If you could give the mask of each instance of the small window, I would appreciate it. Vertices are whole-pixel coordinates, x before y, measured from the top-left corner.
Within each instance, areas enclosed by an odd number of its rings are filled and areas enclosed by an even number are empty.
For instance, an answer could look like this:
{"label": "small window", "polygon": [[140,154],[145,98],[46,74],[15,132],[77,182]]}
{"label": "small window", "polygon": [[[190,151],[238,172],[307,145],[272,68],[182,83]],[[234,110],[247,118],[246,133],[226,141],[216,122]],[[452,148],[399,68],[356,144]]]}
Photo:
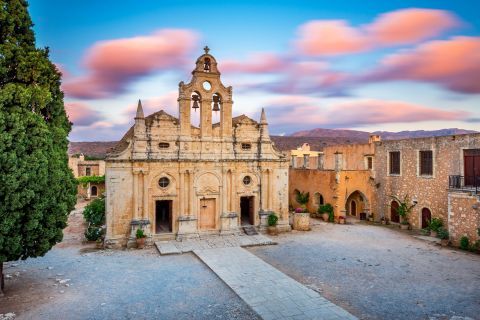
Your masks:
{"label": "small window", "polygon": [[163,177],[159,179],[159,186],[162,188],[166,188],[170,184],[170,180],[166,177]]}
{"label": "small window", "polygon": [[400,173],[400,153],[399,151],[389,152],[389,160],[390,168],[389,173],[399,175]]}
{"label": "small window", "polygon": [[251,146],[252,147],[250,143],[243,143],[241,144],[242,150],[251,150]]}
{"label": "small window", "polygon": [[372,170],[373,168],[373,158],[371,157],[367,157],[367,168],[368,170]]}
{"label": "small window", "polygon": [[426,150],[424,151],[420,151],[419,155],[420,157],[420,175],[431,176],[433,175],[433,152],[430,150]]}
{"label": "small window", "polygon": [[170,144],[166,142],[163,142],[159,143],[159,148],[162,149],[168,149],[170,146]]}
{"label": "small window", "polygon": [[91,174],[91,168],[90,167],[86,167],[85,171],[85,175],[88,176],[92,175]]}
{"label": "small window", "polygon": [[251,183],[251,177],[249,176],[245,176],[243,179],[243,184],[246,185],[250,185]]}

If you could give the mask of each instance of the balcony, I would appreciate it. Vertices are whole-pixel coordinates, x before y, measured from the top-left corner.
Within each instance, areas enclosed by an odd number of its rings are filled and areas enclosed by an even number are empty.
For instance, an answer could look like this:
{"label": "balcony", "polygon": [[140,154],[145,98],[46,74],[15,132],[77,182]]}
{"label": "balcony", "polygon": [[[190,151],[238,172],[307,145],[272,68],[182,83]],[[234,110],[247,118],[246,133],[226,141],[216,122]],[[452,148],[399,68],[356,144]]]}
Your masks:
{"label": "balcony", "polygon": [[449,178],[449,189],[451,190],[455,190],[469,192],[473,192],[476,194],[480,194],[480,176],[466,176],[454,175],[450,175]]}

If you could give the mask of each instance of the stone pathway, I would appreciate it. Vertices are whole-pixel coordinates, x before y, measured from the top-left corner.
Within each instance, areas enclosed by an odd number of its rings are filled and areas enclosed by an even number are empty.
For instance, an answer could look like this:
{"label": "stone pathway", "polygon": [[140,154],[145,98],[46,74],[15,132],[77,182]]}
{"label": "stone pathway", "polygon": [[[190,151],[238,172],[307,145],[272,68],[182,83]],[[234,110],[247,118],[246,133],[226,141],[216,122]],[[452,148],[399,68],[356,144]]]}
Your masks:
{"label": "stone pathway", "polygon": [[267,245],[273,245],[277,243],[263,235],[260,234],[252,236],[242,235],[218,236],[214,236],[210,235],[202,239],[187,239],[180,241],[173,240],[167,241],[159,241],[155,242],[155,246],[156,246],[161,255],[178,254],[189,252],[196,250],[201,250],[217,248],[238,247],[243,247]]}
{"label": "stone pathway", "polygon": [[254,310],[264,319],[329,319],[333,320],[348,319],[357,319],[353,315],[322,297],[319,293],[308,288],[281,272],[251,253],[239,247],[231,247],[202,250],[194,250],[195,254],[207,265]]}

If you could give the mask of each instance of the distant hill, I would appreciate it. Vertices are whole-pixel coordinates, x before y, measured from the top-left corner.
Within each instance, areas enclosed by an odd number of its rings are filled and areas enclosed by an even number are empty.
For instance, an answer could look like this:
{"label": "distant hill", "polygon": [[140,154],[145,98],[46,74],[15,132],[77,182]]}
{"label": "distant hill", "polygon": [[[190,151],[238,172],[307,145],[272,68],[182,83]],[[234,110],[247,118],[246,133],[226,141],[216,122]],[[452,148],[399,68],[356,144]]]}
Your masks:
{"label": "distant hill", "polygon": [[331,138],[338,138],[357,139],[367,141],[370,134],[375,134],[380,135],[383,140],[394,140],[412,138],[439,136],[455,135],[473,133],[478,133],[478,131],[453,128],[428,131],[426,130],[404,131],[399,132],[377,131],[371,133],[363,131],[336,129],[326,129],[319,128],[315,129],[296,132],[290,135],[293,137],[308,137]]}
{"label": "distant hill", "polygon": [[350,137],[314,137],[292,136],[271,136],[271,140],[274,142],[275,146],[278,150],[285,151],[296,149],[304,143],[310,144],[311,150],[322,150],[324,147],[333,145],[344,144],[364,143],[368,142],[368,134],[366,138]]}
{"label": "distant hill", "polygon": [[119,142],[115,141],[97,141],[95,142],[70,142],[68,148],[68,154],[71,155],[84,154],[84,156],[96,158],[101,159],[105,158],[107,151],[108,150],[113,147]]}

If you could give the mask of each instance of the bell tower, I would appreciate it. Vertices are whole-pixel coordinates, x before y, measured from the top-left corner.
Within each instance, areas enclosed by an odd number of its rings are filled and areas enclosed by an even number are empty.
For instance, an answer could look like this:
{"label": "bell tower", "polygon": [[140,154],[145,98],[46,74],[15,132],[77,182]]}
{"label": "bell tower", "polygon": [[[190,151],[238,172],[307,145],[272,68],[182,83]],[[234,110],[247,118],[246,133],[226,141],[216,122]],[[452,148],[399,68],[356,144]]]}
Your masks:
{"label": "bell tower", "polygon": [[179,95],[178,99],[179,107],[180,135],[186,137],[192,135],[191,124],[191,119],[192,109],[195,113],[200,108],[200,136],[202,139],[212,137],[212,112],[220,112],[220,137],[232,137],[232,86],[226,87],[221,82],[216,60],[213,56],[209,54],[210,50],[207,45],[204,49],[205,53],[197,59],[195,68],[192,72],[192,78],[190,83],[179,82]]}

